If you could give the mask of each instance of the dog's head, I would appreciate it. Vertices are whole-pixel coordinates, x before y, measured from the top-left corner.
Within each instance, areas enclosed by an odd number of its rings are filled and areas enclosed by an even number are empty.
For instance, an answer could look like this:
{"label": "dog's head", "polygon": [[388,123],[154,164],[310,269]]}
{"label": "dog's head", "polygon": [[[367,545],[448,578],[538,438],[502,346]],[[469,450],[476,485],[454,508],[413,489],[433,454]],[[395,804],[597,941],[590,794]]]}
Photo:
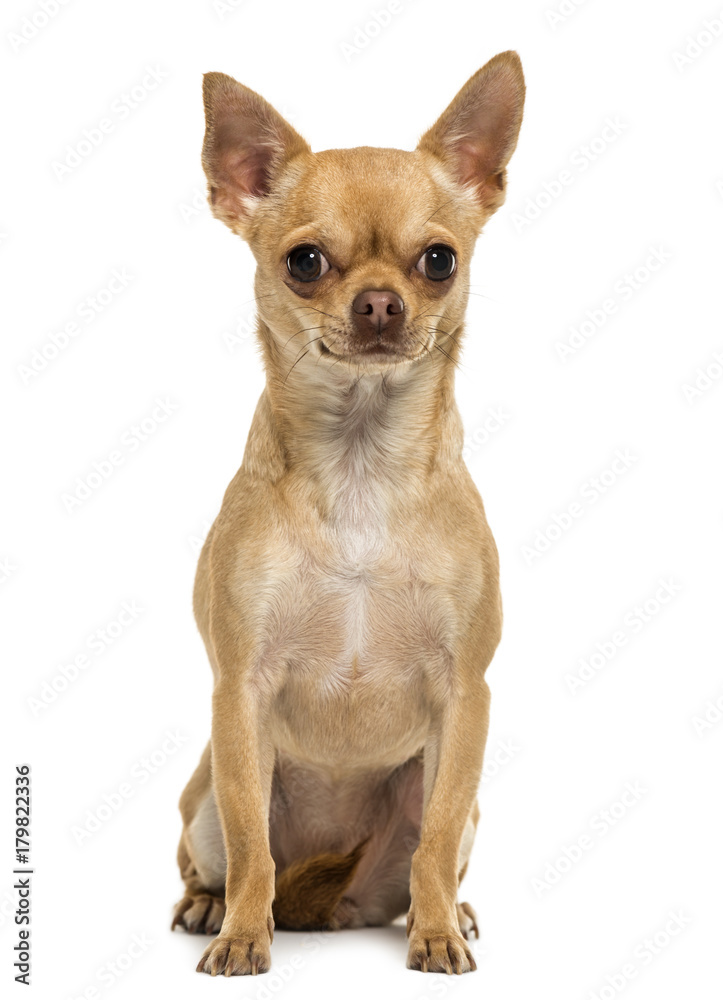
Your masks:
{"label": "dog's head", "polygon": [[225,74],[211,73],[203,78],[207,128],[202,156],[213,214],[248,241],[258,263],[256,287],[258,312],[267,329],[271,354],[293,360],[309,354],[318,361],[379,370],[429,354],[433,346],[456,355],[455,333],[460,329],[468,296],[469,262],[483,223],[504,201],[506,166],[517,142],[524,101],[524,80],[518,56],[508,51],[493,58],[469,80],[413,152],[367,147],[313,153],[303,138],[261,97]]}

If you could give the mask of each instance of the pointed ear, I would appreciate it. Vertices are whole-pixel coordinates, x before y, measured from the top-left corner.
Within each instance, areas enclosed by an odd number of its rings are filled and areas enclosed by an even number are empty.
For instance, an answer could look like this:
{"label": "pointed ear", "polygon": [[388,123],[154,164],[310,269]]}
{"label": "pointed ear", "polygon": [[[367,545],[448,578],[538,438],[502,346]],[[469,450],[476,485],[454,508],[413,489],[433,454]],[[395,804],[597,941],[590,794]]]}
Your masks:
{"label": "pointed ear", "polygon": [[522,119],[525,87],[521,63],[517,53],[509,51],[498,54],[469,79],[437,121],[421,138],[418,149],[430,152],[443,161],[459,183],[471,190],[487,214],[491,214],[504,202],[506,173],[505,168],[515,148]]}
{"label": "pointed ear", "polygon": [[290,159],[302,152],[311,152],[308,144],[262,97],[223,73],[204,74],[203,90],[206,124],[202,161],[209,185],[209,200],[213,214],[241,236],[259,201],[268,194],[279,171]]}

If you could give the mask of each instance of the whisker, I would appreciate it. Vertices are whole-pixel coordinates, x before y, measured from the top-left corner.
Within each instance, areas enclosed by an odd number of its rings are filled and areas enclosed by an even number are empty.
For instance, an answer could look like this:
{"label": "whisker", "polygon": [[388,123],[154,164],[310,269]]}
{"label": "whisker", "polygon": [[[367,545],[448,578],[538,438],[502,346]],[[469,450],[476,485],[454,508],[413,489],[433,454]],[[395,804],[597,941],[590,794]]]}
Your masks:
{"label": "whisker", "polygon": [[259,296],[254,295],[254,297],[250,299],[244,301],[240,303],[238,307],[240,308],[249,304],[253,302],[258,302],[266,298],[273,297],[276,293],[272,292],[265,295]]}
{"label": "whisker", "polygon": [[461,370],[461,367],[457,361],[438,344],[434,340],[433,346],[452,362],[455,366]]}
{"label": "whisker", "polygon": [[433,314],[426,312],[420,314],[416,319],[423,318],[441,318],[439,319],[448,318],[441,314]]}
{"label": "whisker", "polygon": [[[433,327],[421,327],[426,332],[431,335],[438,333],[450,338],[455,339],[454,335],[456,331],[447,331],[439,326]],[[460,328],[456,328],[457,330]]]}
{"label": "whisker", "polygon": [[[458,361],[438,344],[435,338],[432,335],[432,346],[452,362],[460,371],[464,370]],[[453,333],[444,331],[437,328],[425,328],[426,332],[431,335],[438,332],[454,342],[457,347],[457,342]]]}
{"label": "whisker", "polygon": [[[325,345],[330,352],[331,349],[338,339],[336,336],[330,343]],[[319,364],[323,356],[321,353],[317,359],[316,366]],[[320,340],[323,338],[319,338]]]}
{"label": "whisker", "polygon": [[297,364],[309,353],[310,347],[294,362],[287,374],[282,385],[282,389],[286,385],[287,381]]}
{"label": "whisker", "polygon": [[304,350],[304,353],[294,361],[281,386],[285,387],[287,381],[293,370],[309,352],[313,344],[323,340],[321,336],[311,340],[301,348],[299,353]]}
{"label": "whisker", "polygon": [[[421,313],[415,318],[419,319],[424,317],[428,315],[438,316],[441,314],[433,314],[429,313],[429,308]],[[428,307],[432,309],[432,306]]]}
{"label": "whisker", "polygon": [[451,198],[445,202],[437,208],[427,220],[425,224],[429,222],[438,212],[452,202],[455,198]]}
{"label": "whisker", "polygon": [[308,305],[301,307],[293,307],[300,311],[303,309],[310,309],[333,319],[339,323],[343,325],[344,321],[343,319],[333,314],[328,313],[313,306]]}
{"label": "whisker", "polygon": [[303,333],[326,328],[326,324],[318,326],[304,329],[298,331],[290,337],[284,345],[284,348],[296,337]]}

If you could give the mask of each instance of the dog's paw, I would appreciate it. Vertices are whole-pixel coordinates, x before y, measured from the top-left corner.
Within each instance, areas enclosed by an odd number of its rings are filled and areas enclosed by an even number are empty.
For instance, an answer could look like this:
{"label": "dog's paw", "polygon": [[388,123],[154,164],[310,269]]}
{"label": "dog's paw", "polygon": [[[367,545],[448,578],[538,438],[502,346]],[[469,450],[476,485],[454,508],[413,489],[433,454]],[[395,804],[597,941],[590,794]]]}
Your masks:
{"label": "dog's paw", "polygon": [[204,972],[214,976],[255,975],[268,972],[271,966],[270,947],[270,937],[267,929],[262,929],[257,933],[249,933],[233,937],[219,936],[207,947],[197,967],[196,972]]}
{"label": "dog's paw", "polygon": [[206,934],[216,934],[220,931],[225,914],[226,907],[224,899],[210,894],[202,894],[194,896],[185,896],[176,906],[171,927],[173,931],[177,925],[189,933]]}
{"label": "dog's paw", "polygon": [[459,974],[476,970],[476,963],[460,932],[452,928],[448,932],[436,931],[426,933],[420,929],[413,929],[410,935],[407,968],[424,972],[437,972],[449,974]]}
{"label": "dog's paw", "polygon": [[456,907],[460,932],[466,941],[469,937],[470,933],[474,932],[476,938],[479,939],[479,930],[477,922],[477,914],[471,905],[468,902],[456,903]]}

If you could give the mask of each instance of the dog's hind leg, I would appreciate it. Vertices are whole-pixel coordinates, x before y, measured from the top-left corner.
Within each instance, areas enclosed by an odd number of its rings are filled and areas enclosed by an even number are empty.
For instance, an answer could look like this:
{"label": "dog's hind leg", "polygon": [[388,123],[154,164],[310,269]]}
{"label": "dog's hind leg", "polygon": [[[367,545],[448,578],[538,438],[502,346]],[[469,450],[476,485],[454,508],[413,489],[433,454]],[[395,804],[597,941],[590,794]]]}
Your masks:
{"label": "dog's hind leg", "polygon": [[211,786],[210,743],[181,797],[180,808],[184,824],[177,856],[181,876],[185,884],[185,894],[175,907],[171,930],[178,926],[190,933],[217,934],[221,927],[226,910],[224,894],[225,872],[225,853],[219,828],[205,821],[210,813],[216,813]]}
{"label": "dog's hind leg", "polygon": [[[460,848],[459,862],[460,866],[458,880],[460,884],[465,876],[480,813],[478,803],[476,799],[467,821]],[[456,907],[460,931],[463,937],[467,940],[473,931],[477,939],[480,935],[477,920],[477,915],[473,907],[467,902],[457,903]]]}

